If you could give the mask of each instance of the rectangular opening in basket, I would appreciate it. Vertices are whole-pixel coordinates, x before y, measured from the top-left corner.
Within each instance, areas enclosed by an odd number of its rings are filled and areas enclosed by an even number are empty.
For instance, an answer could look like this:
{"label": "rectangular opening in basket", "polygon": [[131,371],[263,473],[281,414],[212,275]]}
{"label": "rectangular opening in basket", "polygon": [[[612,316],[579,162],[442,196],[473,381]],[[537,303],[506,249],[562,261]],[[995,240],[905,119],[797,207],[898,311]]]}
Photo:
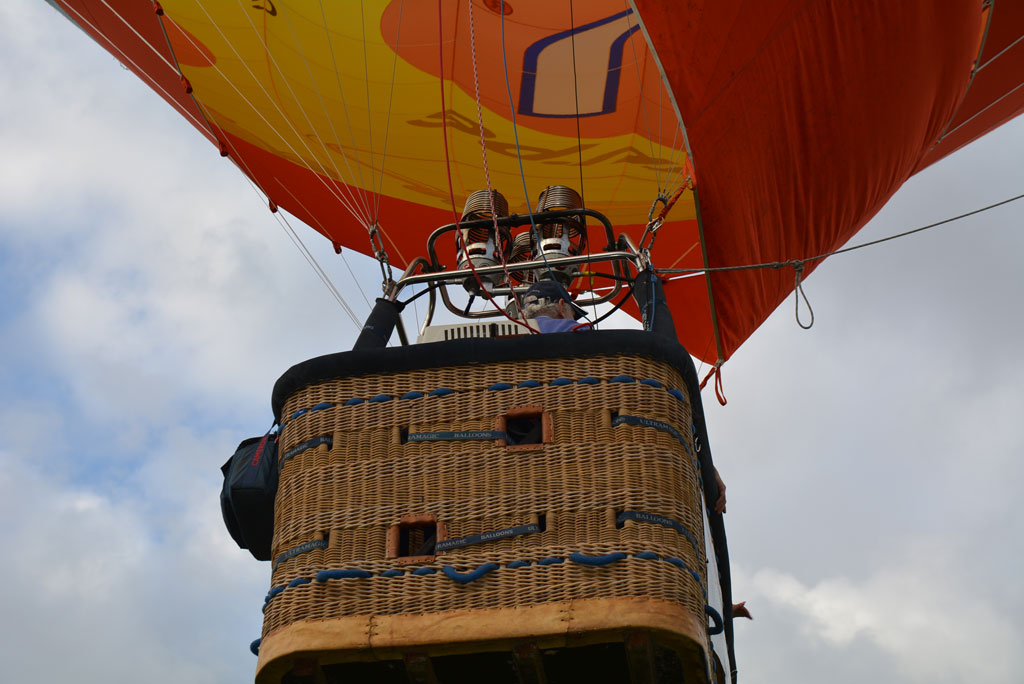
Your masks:
{"label": "rectangular opening in basket", "polygon": [[537,449],[550,442],[552,437],[551,415],[540,406],[521,406],[510,409],[505,414],[498,417],[496,426],[498,431],[505,433],[505,438],[498,441],[511,449]]}
{"label": "rectangular opening in basket", "polygon": [[389,526],[386,539],[386,559],[395,559],[401,562],[423,562],[432,560],[437,553],[435,548],[437,542],[446,539],[447,534],[446,525],[438,522],[436,516],[431,514],[404,515],[398,524]]}

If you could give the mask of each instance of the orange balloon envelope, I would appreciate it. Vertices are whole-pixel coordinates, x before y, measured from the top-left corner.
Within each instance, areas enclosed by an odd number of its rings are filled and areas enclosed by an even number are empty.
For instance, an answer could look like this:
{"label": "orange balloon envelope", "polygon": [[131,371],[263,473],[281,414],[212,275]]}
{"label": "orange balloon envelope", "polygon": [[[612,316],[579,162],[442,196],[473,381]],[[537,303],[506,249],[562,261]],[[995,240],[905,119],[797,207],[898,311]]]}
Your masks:
{"label": "orange balloon envelope", "polygon": [[[377,226],[392,262],[403,266],[419,254],[431,230],[452,221],[465,196],[486,186],[502,191],[514,212],[527,213],[544,187],[556,184],[575,187],[620,230],[639,238],[656,198],[682,193],[665,219],[652,254],[655,268],[695,269],[666,283],[681,343],[709,364],[726,360],[794,289],[793,268],[701,271],[743,265],[800,261],[833,251],[850,239],[909,177],[1024,110],[1024,3],[914,0],[891,3],[789,0],[587,0],[477,0],[326,2],[263,0],[212,3],[195,0],[164,0],[154,6],[134,0],[49,0],[172,105],[255,182],[270,199],[340,246],[372,254],[369,230]],[[821,262],[807,261],[804,276]]]}

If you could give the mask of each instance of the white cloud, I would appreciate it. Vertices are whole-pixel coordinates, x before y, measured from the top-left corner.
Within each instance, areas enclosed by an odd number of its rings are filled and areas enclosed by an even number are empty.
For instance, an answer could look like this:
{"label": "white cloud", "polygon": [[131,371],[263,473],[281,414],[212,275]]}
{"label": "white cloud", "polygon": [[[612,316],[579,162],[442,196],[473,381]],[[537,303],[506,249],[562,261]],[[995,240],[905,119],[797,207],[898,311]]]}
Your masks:
{"label": "white cloud", "polygon": [[[25,32],[14,31],[3,49],[12,63],[33,64],[31,69],[3,70],[0,91],[22,93],[18,110],[0,114],[0,147],[9,163],[0,164],[0,202],[6,207],[0,234],[18,271],[6,277],[32,283],[19,324],[40,352],[65,374],[81,405],[97,416],[158,416],[193,391],[222,402],[245,402],[248,409],[267,406],[272,382],[290,365],[311,356],[349,348],[356,331],[237,170],[147,88],[44,5],[40,22],[21,17],[22,10],[4,7],[5,26],[29,24]],[[366,311],[357,289],[325,240],[303,226],[297,227],[359,313]],[[54,51],[37,59],[43,23],[63,31]],[[364,258],[353,262],[371,296],[379,278]],[[66,43],[83,46],[86,57],[76,61]]]}
{"label": "white cloud", "polygon": [[[0,92],[14,94],[0,111],[0,240],[6,281],[19,286],[2,304],[5,404],[0,413],[0,543],[9,551],[0,570],[0,597],[11,620],[0,626],[0,657],[9,681],[40,680],[194,682],[245,680],[255,665],[245,646],[258,632],[268,570],[231,545],[217,509],[217,469],[242,436],[266,426],[272,381],[293,362],[350,346],[352,328],[235,169],[149,90],[44,4],[0,3],[0,62],[19,67],[0,71]],[[1022,477],[1022,333],[1019,210],[1008,211],[827,262],[805,285],[819,318],[810,334],[796,329],[789,300],[724,369],[729,408],[720,410],[706,393],[713,449],[730,487],[729,526],[734,562],[766,569],[736,576],[737,597],[749,599],[757,620],[738,628],[741,681],[1015,681],[1022,665],[1013,650],[1024,636],[1020,551],[1024,520],[1016,504]],[[958,213],[1019,192],[1023,127],[1017,124],[911,181],[863,238],[869,239]],[[297,225],[360,312],[363,301],[323,239]],[[821,669],[808,671],[796,660],[772,669],[770,660],[804,647],[801,656],[824,658]],[[380,281],[374,263],[356,264],[371,298]],[[840,668],[865,675],[841,680]]]}
{"label": "white cloud", "polygon": [[952,581],[946,565],[954,561],[937,548],[918,556],[916,564],[900,564],[895,558],[861,582],[838,576],[804,583],[788,572],[765,568],[743,580],[750,592],[746,596],[755,614],[755,626],[766,630],[782,611],[791,611],[800,616],[800,634],[790,638],[813,640],[828,648],[838,667],[845,660],[844,652],[860,639],[871,643],[875,648],[892,656],[906,681],[933,682],[1011,682],[1024,663],[1018,647],[1024,635],[1003,611],[1003,605],[980,593],[969,583]]}
{"label": "white cloud", "polygon": [[[69,482],[59,470],[44,473],[41,449],[0,450],[0,544],[7,550],[0,574],[0,600],[9,619],[0,624],[0,653],[7,681],[100,680],[110,682],[216,682],[233,680],[256,665],[246,645],[260,630],[259,602],[268,581],[268,568],[234,547],[218,518],[216,468],[203,445],[223,449],[219,438],[205,439],[183,430],[160,436],[159,447],[141,456],[139,475],[128,474],[120,486],[101,490]],[[49,441],[60,447],[61,437],[52,434]],[[165,465],[185,461],[188,467]]]}

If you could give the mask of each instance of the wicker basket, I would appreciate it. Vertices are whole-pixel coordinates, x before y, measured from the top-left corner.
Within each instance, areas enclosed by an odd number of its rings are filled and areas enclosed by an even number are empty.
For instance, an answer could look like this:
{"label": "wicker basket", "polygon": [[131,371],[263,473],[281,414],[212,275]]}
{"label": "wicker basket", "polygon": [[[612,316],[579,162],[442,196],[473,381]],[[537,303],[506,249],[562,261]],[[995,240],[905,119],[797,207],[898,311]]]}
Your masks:
{"label": "wicker basket", "polygon": [[[589,668],[604,674],[619,665],[636,681],[707,681],[709,671],[705,589],[707,585],[698,470],[692,451],[690,407],[679,371],[668,363],[621,354],[462,365],[334,379],[300,389],[285,400],[282,415],[280,484],[275,509],[274,562],[259,654],[257,682],[309,681],[388,681],[389,672],[418,681],[458,681],[465,668],[487,668],[469,681],[517,681],[558,681],[558,668],[582,677]],[[423,543],[432,535],[444,551]]]}

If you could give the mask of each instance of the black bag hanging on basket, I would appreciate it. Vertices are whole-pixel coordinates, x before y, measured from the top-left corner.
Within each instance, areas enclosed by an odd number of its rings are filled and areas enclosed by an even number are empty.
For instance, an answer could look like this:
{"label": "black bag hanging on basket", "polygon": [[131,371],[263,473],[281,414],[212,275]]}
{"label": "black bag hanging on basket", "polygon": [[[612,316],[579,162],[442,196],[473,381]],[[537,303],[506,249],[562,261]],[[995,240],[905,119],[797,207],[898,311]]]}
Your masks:
{"label": "black bag hanging on basket", "polygon": [[240,443],[235,453],[221,468],[224,478],[224,482],[221,494],[221,508],[226,527],[240,548],[247,549],[258,560],[270,560],[274,515],[274,504],[278,483],[277,437],[269,433],[261,437],[249,438]]}

